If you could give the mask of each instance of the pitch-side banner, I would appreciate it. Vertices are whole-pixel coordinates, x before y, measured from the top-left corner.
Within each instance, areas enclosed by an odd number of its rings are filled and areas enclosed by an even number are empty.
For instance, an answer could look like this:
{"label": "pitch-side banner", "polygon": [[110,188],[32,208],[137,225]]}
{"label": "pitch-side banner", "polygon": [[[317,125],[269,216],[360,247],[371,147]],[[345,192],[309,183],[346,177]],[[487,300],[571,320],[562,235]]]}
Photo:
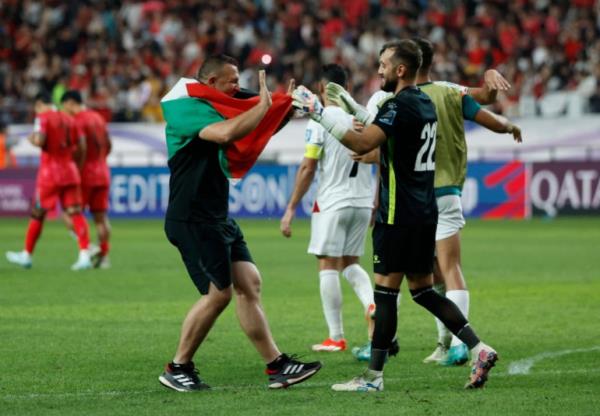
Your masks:
{"label": "pitch-side banner", "polygon": [[529,189],[533,215],[540,215],[553,217],[557,215],[600,215],[600,162],[563,162],[533,163],[531,171],[531,179]]}
{"label": "pitch-side banner", "polygon": [[[539,163],[503,162],[474,162],[468,164],[468,175],[464,186],[462,198],[465,216],[484,218],[523,218],[532,215],[600,215],[600,164],[596,162],[561,162]],[[230,186],[229,212],[235,217],[258,218],[280,218],[283,214],[295,180],[297,165],[283,165],[259,164],[242,180]],[[168,204],[169,170],[165,167],[112,168],[112,181],[110,195],[110,215],[115,218],[163,217]],[[34,196],[36,170],[31,168],[0,170],[0,216],[28,216]],[[297,217],[310,217],[316,184],[314,184],[297,209]]]}

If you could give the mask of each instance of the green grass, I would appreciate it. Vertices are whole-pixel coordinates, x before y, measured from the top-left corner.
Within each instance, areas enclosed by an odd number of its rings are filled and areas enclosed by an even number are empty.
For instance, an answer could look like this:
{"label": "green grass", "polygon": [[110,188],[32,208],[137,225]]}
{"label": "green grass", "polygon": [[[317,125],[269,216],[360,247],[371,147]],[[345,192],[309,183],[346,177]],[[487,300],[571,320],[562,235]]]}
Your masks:
{"label": "green grass", "polygon": [[[370,395],[333,393],[328,386],[357,375],[365,366],[353,361],[350,353],[318,355],[309,351],[309,346],[327,335],[319,299],[316,263],[306,252],[309,228],[307,222],[297,221],[291,241],[280,238],[277,221],[241,221],[242,229],[264,278],[263,303],[280,349],[324,361],[324,369],[308,382],[284,391],[267,391],[262,361],[238,328],[232,304],[218,321],[195,359],[204,378],[214,387],[213,391],[187,395],[166,390],[156,382],[165,362],[173,357],[182,318],[197,296],[175,249],[166,242],[160,221],[113,221],[113,269],[74,273],[68,269],[76,256],[76,246],[60,223],[48,222],[35,254],[33,270],[19,270],[0,258],[0,415],[224,414],[327,415],[405,414],[442,415],[545,415],[550,414],[597,415],[600,402],[600,348],[537,361],[528,375],[508,375],[509,363],[539,354],[574,349],[585,350],[600,346],[600,219],[583,218],[550,221],[496,222],[470,221],[463,233],[463,267],[470,287],[472,324],[483,339],[498,349],[501,359],[484,391],[463,391],[468,368],[444,368],[420,364],[435,346],[435,327],[431,317],[411,301],[405,287],[399,322],[401,353],[387,364],[385,392]],[[342,281],[346,336],[352,346],[364,343],[366,334],[361,308],[349,285]],[[0,252],[21,248],[26,220],[0,220]],[[367,255],[363,264],[371,271]]]}

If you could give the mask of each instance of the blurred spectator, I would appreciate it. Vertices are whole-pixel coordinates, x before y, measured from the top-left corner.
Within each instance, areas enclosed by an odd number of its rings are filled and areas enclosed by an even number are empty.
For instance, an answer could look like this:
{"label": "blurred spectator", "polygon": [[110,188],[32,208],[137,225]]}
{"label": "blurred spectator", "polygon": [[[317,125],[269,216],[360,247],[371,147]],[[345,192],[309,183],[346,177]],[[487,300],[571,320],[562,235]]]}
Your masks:
{"label": "blurred spectator", "polygon": [[434,77],[468,85],[479,84],[485,68],[495,67],[509,78],[514,87],[508,95],[503,95],[496,109],[514,115],[540,113],[540,103],[547,95],[566,91],[578,95],[590,110],[595,109],[600,58],[600,0],[521,0],[512,2],[496,0],[241,0],[226,2],[219,0],[99,0],[95,1],[5,0],[0,8],[0,119],[11,123],[32,121],[28,103],[39,90],[51,91],[56,103],[66,89],[79,89],[91,107],[101,112],[108,121],[162,121],[158,102],[161,96],[181,76],[193,77],[204,57],[214,53],[227,53],[238,58],[243,69],[242,80],[250,82],[246,87],[256,88],[256,77],[251,75],[259,67],[267,67],[272,90],[284,90],[290,77],[310,86],[314,82],[322,64],[334,62],[347,66],[352,74],[351,84],[358,99],[364,101],[380,86],[376,72],[379,49],[384,42],[394,37],[424,36],[430,38],[436,46]]}

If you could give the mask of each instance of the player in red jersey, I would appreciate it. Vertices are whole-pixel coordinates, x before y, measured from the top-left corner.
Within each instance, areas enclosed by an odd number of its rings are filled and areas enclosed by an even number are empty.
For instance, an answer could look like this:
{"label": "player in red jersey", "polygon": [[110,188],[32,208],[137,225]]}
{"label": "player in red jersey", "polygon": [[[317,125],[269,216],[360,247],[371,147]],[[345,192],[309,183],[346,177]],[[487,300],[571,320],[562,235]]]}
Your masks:
{"label": "player in red jersey", "polygon": [[92,266],[88,249],[89,242],[88,225],[81,211],[81,200],[80,175],[72,156],[80,144],[80,134],[73,118],[65,113],[57,111],[53,106],[50,96],[44,93],[36,95],[34,108],[36,115],[33,132],[29,137],[29,142],[42,149],[36,184],[35,199],[31,212],[31,216],[26,235],[24,251],[18,252],[7,252],[6,256],[9,262],[30,268],[32,264],[32,255],[35,245],[41,234],[46,213],[55,208],[57,200],[60,200],[61,206],[70,216],[79,246],[79,259],[71,266],[72,270],[90,269]]}
{"label": "player in red jersey", "polygon": [[109,248],[110,226],[107,214],[109,197],[110,174],[106,159],[111,149],[111,144],[105,120],[98,113],[85,107],[80,93],[75,90],[69,90],[62,96],[61,101],[64,111],[75,118],[78,127],[85,137],[85,157],[81,171],[83,209],[87,207],[93,216],[97,232],[99,250],[89,249],[92,253],[92,260],[94,267],[109,268],[110,264],[108,256]]}

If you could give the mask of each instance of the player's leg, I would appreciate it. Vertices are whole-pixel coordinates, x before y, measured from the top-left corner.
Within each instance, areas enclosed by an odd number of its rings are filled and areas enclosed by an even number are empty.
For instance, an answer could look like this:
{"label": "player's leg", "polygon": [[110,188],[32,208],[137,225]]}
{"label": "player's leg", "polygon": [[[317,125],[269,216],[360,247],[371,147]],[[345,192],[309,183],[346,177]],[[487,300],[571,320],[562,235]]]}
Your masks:
{"label": "player's leg", "polygon": [[110,239],[110,225],[107,213],[109,205],[109,186],[97,186],[91,187],[83,186],[82,191],[85,205],[88,206],[93,217],[96,229],[98,241],[98,247],[93,251],[92,256],[94,267],[106,268],[110,268],[110,261],[108,255],[110,247],[109,241]]}
{"label": "player's leg", "polygon": [[367,324],[367,330],[368,340],[363,346],[351,348],[353,355],[360,361],[370,361],[371,342],[374,326],[374,321],[375,305],[373,295],[373,286],[368,273],[361,266],[359,262],[360,256],[364,255],[364,248],[365,236],[370,222],[372,210],[369,208],[353,208],[346,208],[350,216],[346,222],[347,230],[342,259],[342,274],[350,284],[362,304]]}
{"label": "player's leg", "polygon": [[[469,293],[466,286],[462,272],[460,261],[460,234],[458,233],[442,240],[440,240],[436,243],[437,255],[437,261],[440,270],[443,277],[446,289],[445,296],[456,304],[463,315],[468,319],[469,307]],[[461,365],[468,361],[468,352],[466,347],[457,337],[453,335],[446,359],[439,363],[446,365]]]}
{"label": "player's leg", "polygon": [[409,287],[413,300],[431,313],[443,322],[446,327],[464,343],[465,343],[476,358],[470,379],[465,388],[476,388],[481,387],[485,384],[489,370],[494,366],[498,358],[496,352],[492,348],[480,341],[476,334],[460,311],[456,304],[445,297],[439,295],[433,288],[433,278],[432,274],[409,273],[407,277]]}
{"label": "player's leg", "polygon": [[25,268],[30,268],[32,265],[32,255],[36,245],[41,235],[46,214],[50,210],[55,208],[58,195],[57,188],[50,186],[41,186],[37,183],[31,215],[25,236],[24,249],[18,252],[12,251],[6,252],[6,257],[9,262],[19,265]]}
{"label": "player's leg", "polygon": [[[465,222],[462,211],[461,201],[459,195],[446,195],[437,198],[439,211],[438,226],[436,232],[436,270],[444,283],[445,296],[454,302],[459,308],[464,316],[468,319],[469,305],[469,295],[461,268],[460,237],[460,231],[464,226]],[[468,361],[468,352],[466,346],[455,336],[451,336],[451,345],[443,344],[448,347],[448,353],[439,362],[445,365],[461,365]],[[442,342],[447,340],[447,332],[442,329],[438,322],[438,338],[444,338]]]}
{"label": "player's leg", "polygon": [[267,364],[277,358],[281,353],[277,348],[274,341],[262,306],[260,293],[261,287],[261,277],[257,268],[251,261],[236,261],[232,263],[232,279],[236,297],[236,313],[242,329]]}
{"label": "player's leg", "polygon": [[182,324],[180,337],[176,353],[172,361],[166,365],[165,372],[159,377],[159,381],[166,387],[182,392],[202,390],[210,387],[201,380],[192,359],[199,347],[220,314],[230,302],[232,294],[231,287],[220,290],[211,282],[207,293],[202,296],[192,307],[188,312]]}
{"label": "player's leg", "polygon": [[71,267],[72,270],[80,270],[91,269],[92,265],[89,252],[89,229],[87,221],[82,212],[82,198],[80,184],[61,187],[60,192],[60,201],[64,211],[70,216],[77,239],[79,248],[79,253],[77,261]]}
{"label": "player's leg", "polygon": [[6,251],[6,259],[11,263],[19,265],[25,268],[30,268],[32,265],[32,255],[36,244],[42,232],[46,211],[37,205],[32,208],[30,220],[27,229],[25,238],[24,249],[18,252],[12,251]]}
{"label": "player's leg", "polygon": [[346,342],[344,338],[342,315],[342,293],[339,280],[340,258],[342,254],[343,244],[346,237],[345,230],[342,225],[342,210],[313,213],[311,219],[311,234],[308,253],[313,254],[317,257],[319,270],[319,287],[324,316],[328,327],[329,335],[322,343],[312,345],[313,351],[325,351],[332,352],[346,350]]}
{"label": "player's leg", "polygon": [[375,312],[375,324],[371,346],[371,351],[369,364],[367,369],[361,376],[357,377],[346,383],[334,384],[331,388],[336,391],[362,391],[367,392],[382,391],[384,387],[383,380],[383,370],[388,356],[389,350],[396,333],[397,327],[397,303],[398,295],[403,276],[403,273],[390,273],[386,275],[375,273],[375,280],[374,299],[376,307]]}
{"label": "player's leg", "polygon": [[336,257],[322,256],[318,255],[319,279],[319,287],[321,302],[325,319],[328,329],[328,337],[322,343],[312,345],[312,351],[338,352],[346,350],[347,346],[344,336],[342,313],[342,308],[343,298],[339,278],[340,258]]}
{"label": "player's leg", "polygon": [[359,263],[359,259],[364,253],[364,242],[371,214],[371,208],[347,208],[348,214],[352,216],[346,222],[346,238],[344,244],[342,260],[342,274],[350,284],[363,306],[365,314],[369,314],[373,312],[373,305],[374,305],[372,284],[368,273],[363,269]]}
{"label": "player's leg", "polygon": [[[437,345],[434,351],[430,355],[423,359],[423,363],[439,363],[447,359],[448,351],[451,342],[452,336],[450,332],[438,318],[434,318],[436,325],[438,336]],[[445,296],[445,286],[439,268],[437,257],[434,266],[434,273],[433,271],[434,280],[433,289],[442,296]]]}
{"label": "player's leg", "polygon": [[261,279],[260,274],[253,261],[241,231],[234,220],[229,220],[228,225],[230,230],[228,234],[234,236],[230,249],[231,267],[231,276],[236,296],[236,310],[240,325],[267,365],[266,372],[269,377],[269,388],[284,388],[305,381],[321,369],[321,362],[300,362],[293,357],[280,352],[273,338],[261,301]]}
{"label": "player's leg", "polygon": [[91,212],[95,223],[97,233],[99,250],[97,256],[93,256],[94,262],[94,267],[99,268],[109,268],[110,266],[109,256],[108,256],[110,248],[110,223],[106,211],[100,211],[96,212]]}
{"label": "player's leg", "polygon": [[193,360],[196,352],[217,318],[230,302],[232,294],[231,270],[229,260],[229,247],[221,238],[210,238],[215,232],[207,232],[204,224],[178,222],[166,220],[165,225],[165,231],[170,242],[177,247],[191,279],[202,296],[191,308],[183,322],[178,347],[172,362],[167,364],[164,372],[159,378],[160,383],[169,388],[179,391],[195,391],[209,388],[200,378]]}

